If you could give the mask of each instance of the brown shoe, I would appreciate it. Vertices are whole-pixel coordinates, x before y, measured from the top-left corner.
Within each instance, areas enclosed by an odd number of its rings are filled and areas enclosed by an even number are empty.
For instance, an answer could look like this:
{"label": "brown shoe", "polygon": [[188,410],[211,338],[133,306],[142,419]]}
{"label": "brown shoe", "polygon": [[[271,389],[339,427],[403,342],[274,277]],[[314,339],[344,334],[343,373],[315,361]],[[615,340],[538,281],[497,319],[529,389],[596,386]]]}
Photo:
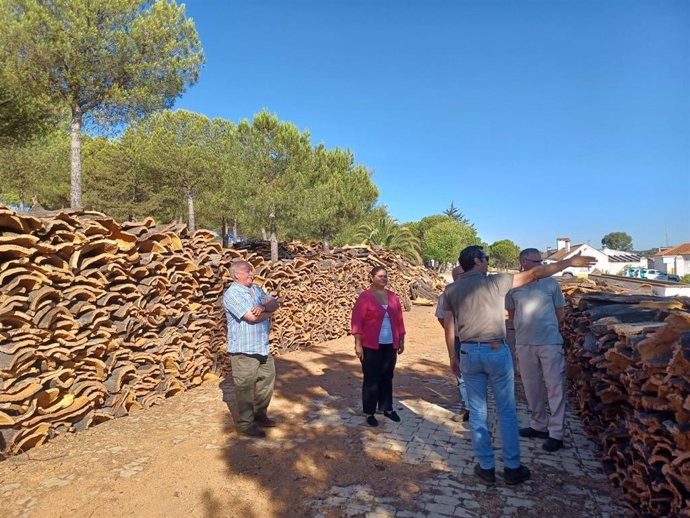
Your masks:
{"label": "brown shoe", "polygon": [[254,415],[254,422],[257,426],[265,428],[275,427],[277,425],[276,421],[270,418],[266,415]]}
{"label": "brown shoe", "polygon": [[246,436],[256,438],[263,438],[266,436],[266,432],[255,425],[253,425],[248,428],[243,430],[238,430],[238,434]]}

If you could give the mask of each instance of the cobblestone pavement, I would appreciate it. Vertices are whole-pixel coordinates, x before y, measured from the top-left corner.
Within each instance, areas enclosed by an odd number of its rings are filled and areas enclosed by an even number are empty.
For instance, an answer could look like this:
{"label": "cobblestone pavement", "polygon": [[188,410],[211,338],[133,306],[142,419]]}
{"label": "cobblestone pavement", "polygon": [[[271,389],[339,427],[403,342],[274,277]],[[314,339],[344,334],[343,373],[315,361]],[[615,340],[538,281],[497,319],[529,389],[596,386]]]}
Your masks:
{"label": "cobblestone pavement", "polygon": [[[522,461],[533,470],[533,479],[518,486],[508,486],[501,482],[502,465],[497,464],[497,487],[490,487],[478,481],[472,472],[474,464],[468,424],[460,421],[457,407],[446,409],[419,399],[399,400],[398,411],[402,419],[401,423],[393,423],[382,418],[383,429],[365,429],[361,438],[367,451],[388,450],[400,453],[405,463],[431,466],[436,473],[421,481],[421,496],[415,509],[399,509],[395,498],[377,497],[367,485],[333,486],[326,498],[310,501],[316,517],[337,516],[377,518],[392,517],[410,518],[435,517],[562,517],[569,507],[578,516],[609,518],[629,516],[628,511],[612,502],[607,480],[603,473],[592,443],[585,434],[577,418],[569,417],[564,439],[568,447],[558,452],[548,453],[541,448],[542,439],[521,439]],[[362,429],[362,415],[351,409],[314,413],[310,426],[327,427],[342,425]],[[498,461],[501,447],[496,414],[491,404],[489,414],[492,419],[490,426]],[[540,486],[546,477],[552,480],[551,486],[560,489],[557,493],[542,491]],[[522,420],[526,420],[527,406],[521,401],[517,409]],[[333,400],[323,402],[332,407]]]}
{"label": "cobblestone pavement", "polygon": [[[277,358],[278,381],[271,409],[280,426],[269,430],[266,439],[256,440],[237,437],[227,406],[233,395],[232,382],[207,383],[134,415],[105,423],[76,434],[65,434],[25,454],[0,462],[0,517],[145,517],[262,518],[421,517],[620,518],[627,516],[621,495],[603,475],[594,443],[587,438],[576,415],[568,411],[564,449],[550,454],[541,448],[541,439],[521,439],[522,460],[532,471],[532,480],[517,486],[506,486],[502,479],[500,444],[495,413],[490,406],[490,424],[497,453],[497,485],[489,488],[472,475],[474,463],[468,427],[458,419],[457,390],[449,375],[446,354],[431,308],[416,308],[405,316],[408,331],[406,352],[398,358],[395,381],[396,409],[403,420],[398,424],[381,417],[379,428],[367,427],[360,409],[361,369],[352,352],[352,338],[344,338]],[[518,414],[522,426],[527,426],[527,413],[518,383]]]}

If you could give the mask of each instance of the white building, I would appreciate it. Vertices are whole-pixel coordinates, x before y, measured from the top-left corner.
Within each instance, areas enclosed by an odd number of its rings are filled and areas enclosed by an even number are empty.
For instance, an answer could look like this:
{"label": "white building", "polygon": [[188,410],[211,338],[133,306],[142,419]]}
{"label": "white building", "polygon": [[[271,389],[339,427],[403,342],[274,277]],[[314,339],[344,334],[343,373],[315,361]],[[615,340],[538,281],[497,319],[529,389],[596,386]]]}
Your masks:
{"label": "white building", "polygon": [[596,270],[601,273],[606,274],[621,274],[627,267],[638,268],[642,268],[647,267],[646,259],[636,254],[605,248],[600,250],[593,247],[588,244],[581,244],[571,245],[571,238],[557,238],[557,246],[556,250],[549,249],[543,257],[546,262],[553,262],[570,258],[576,255],[594,256],[598,262],[591,268],[568,268],[563,271],[563,275],[571,274],[577,276],[583,276]]}
{"label": "white building", "polygon": [[684,243],[675,247],[661,250],[654,255],[653,264],[654,268],[666,273],[682,276],[690,274],[690,243]]}
{"label": "white building", "polygon": [[603,273],[614,274],[612,275],[620,274],[628,268],[648,268],[648,262],[646,258],[635,253],[610,249],[605,247],[600,251],[608,256],[608,265],[606,271],[602,270]]}

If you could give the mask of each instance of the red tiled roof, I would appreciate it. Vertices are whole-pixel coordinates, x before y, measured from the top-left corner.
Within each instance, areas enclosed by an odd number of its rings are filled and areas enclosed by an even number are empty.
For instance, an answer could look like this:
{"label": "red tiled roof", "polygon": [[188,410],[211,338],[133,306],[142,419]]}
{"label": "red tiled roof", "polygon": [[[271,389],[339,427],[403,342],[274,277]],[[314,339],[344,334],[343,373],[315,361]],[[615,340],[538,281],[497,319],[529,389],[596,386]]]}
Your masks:
{"label": "red tiled roof", "polygon": [[655,256],[667,256],[686,255],[690,255],[690,243],[684,243],[672,248],[661,251],[656,253]]}
{"label": "red tiled roof", "polygon": [[554,261],[560,261],[568,255],[577,250],[578,248],[583,246],[583,244],[576,245],[571,245],[569,252],[564,248],[558,250],[547,257],[547,259]]}

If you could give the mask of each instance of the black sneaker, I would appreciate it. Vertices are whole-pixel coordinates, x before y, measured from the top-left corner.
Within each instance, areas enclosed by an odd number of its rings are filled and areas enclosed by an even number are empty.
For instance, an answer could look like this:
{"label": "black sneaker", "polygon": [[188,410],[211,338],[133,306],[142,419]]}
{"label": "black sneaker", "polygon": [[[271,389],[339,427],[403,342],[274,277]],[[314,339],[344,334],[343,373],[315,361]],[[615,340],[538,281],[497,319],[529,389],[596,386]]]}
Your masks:
{"label": "black sneaker", "polygon": [[530,479],[531,475],[530,470],[526,466],[522,465],[517,468],[504,468],[504,477],[506,484],[511,485],[515,485],[523,482]]}
{"label": "black sneaker", "polygon": [[476,464],[474,468],[474,474],[488,484],[495,484],[496,481],[495,468],[487,469],[483,469],[480,464]]}
{"label": "black sneaker", "polygon": [[276,421],[270,418],[266,415],[254,415],[254,421],[257,426],[265,428],[274,427],[277,425]]}
{"label": "black sneaker", "polygon": [[519,436],[527,438],[535,438],[548,439],[549,435],[548,431],[538,431],[530,427],[525,428],[521,428],[519,431]]}
{"label": "black sneaker", "polygon": [[372,427],[375,427],[379,425],[378,421],[374,415],[369,415],[366,419],[367,424]]}
{"label": "black sneaker", "polygon": [[543,444],[543,449],[549,452],[554,452],[564,447],[564,441],[549,437]]}
{"label": "black sneaker", "polygon": [[384,411],[383,414],[386,418],[390,419],[395,422],[399,422],[402,420],[401,419],[397,413],[397,412],[393,410],[394,411]]}
{"label": "black sneaker", "polygon": [[238,430],[238,433],[245,436],[256,438],[262,438],[266,437],[266,432],[255,425],[253,425],[248,428],[243,430]]}

